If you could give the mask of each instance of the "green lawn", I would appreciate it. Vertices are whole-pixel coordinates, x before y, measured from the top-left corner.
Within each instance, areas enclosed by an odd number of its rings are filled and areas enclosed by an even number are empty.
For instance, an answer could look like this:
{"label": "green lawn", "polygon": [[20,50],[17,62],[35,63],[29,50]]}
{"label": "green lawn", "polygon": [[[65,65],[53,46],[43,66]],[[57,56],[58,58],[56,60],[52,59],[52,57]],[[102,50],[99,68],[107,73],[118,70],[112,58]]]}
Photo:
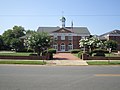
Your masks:
{"label": "green lawn", "polygon": [[78,57],[78,53],[74,54],[73,55],[77,57]]}
{"label": "green lawn", "polygon": [[30,56],[28,55],[32,53],[20,52],[10,52],[6,53],[8,52],[3,53],[5,52],[0,52],[0,56]]}
{"label": "green lawn", "polygon": [[[116,55],[113,53],[109,53],[111,54],[105,54],[106,57],[120,57],[120,55]],[[76,53],[77,54],[72,54],[77,57],[78,57],[78,54]],[[96,54],[94,53],[91,55],[94,56]]]}
{"label": "green lawn", "polygon": [[0,64],[22,64],[35,65],[42,65],[46,64],[46,62],[40,61],[24,61],[20,60],[22,61],[12,60],[2,60],[1,62],[0,60]]}
{"label": "green lawn", "polygon": [[109,61],[111,62],[107,61],[87,61],[88,65],[120,65],[120,61]]}
{"label": "green lawn", "polygon": [[113,53],[109,53],[111,54],[105,54],[107,58],[108,57],[120,57],[120,55],[116,55]]}

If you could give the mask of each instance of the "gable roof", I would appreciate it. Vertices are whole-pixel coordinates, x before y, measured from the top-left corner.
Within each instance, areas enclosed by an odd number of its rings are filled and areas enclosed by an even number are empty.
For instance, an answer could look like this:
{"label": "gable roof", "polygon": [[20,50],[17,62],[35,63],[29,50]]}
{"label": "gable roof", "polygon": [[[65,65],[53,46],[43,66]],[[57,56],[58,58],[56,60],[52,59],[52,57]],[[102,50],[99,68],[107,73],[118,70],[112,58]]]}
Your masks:
{"label": "gable roof", "polygon": [[60,27],[39,27],[37,30],[37,32],[46,32],[50,33],[56,30],[60,29]]}
{"label": "gable roof", "polygon": [[115,30],[108,32],[99,36],[103,37],[101,36],[112,35],[110,34],[115,35],[116,35],[120,34],[120,30]]}
{"label": "gable roof", "polygon": [[73,27],[73,31],[74,33],[83,34],[90,34],[90,33],[87,27]]}
{"label": "gable roof", "polygon": [[[73,31],[74,33],[81,34],[89,34],[90,36],[90,33],[87,27],[73,27]],[[39,27],[37,31],[38,32],[45,32],[52,33],[52,32],[60,29],[60,27]],[[70,31],[72,30],[72,28],[70,27],[66,27],[64,28]]]}

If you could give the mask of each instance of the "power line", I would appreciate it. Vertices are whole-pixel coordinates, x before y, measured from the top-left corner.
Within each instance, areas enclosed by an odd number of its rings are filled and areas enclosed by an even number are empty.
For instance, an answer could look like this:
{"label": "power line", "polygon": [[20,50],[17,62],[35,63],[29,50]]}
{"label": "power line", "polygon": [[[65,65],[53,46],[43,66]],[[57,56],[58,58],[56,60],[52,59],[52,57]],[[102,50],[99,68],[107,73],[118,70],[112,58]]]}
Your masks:
{"label": "power line", "polygon": [[[65,16],[71,16],[80,17],[81,16],[86,17],[90,17],[88,16],[92,17],[96,16],[97,17],[108,17],[106,16],[110,17],[114,16],[115,17],[119,17],[120,15],[118,14],[115,15],[113,14],[114,15],[110,14],[106,15],[108,14],[88,14],[74,15],[70,14],[72,15],[68,14],[65,15],[64,13],[64,17]],[[62,15],[0,15],[0,17],[57,17]]]}

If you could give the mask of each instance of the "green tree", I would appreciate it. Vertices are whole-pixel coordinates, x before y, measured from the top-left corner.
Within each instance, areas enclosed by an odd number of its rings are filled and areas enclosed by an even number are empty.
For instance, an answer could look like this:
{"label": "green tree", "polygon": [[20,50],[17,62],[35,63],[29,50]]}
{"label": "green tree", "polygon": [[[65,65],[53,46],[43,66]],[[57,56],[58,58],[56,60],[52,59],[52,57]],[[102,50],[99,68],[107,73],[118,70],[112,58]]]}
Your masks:
{"label": "green tree", "polygon": [[[5,43],[5,49],[8,49],[9,50],[13,48],[11,45],[11,43],[14,43],[12,42],[16,40],[13,39],[19,39],[19,37],[26,35],[24,34],[25,30],[22,26],[14,26],[13,29],[8,29],[8,30],[4,32],[2,36],[3,36],[3,39]],[[20,44],[20,46],[21,46],[21,45]]]}
{"label": "green tree", "polygon": [[16,38],[13,38],[11,41],[11,46],[15,51],[19,51],[23,46],[23,43],[21,42],[22,41]]}
{"label": "green tree", "polygon": [[89,39],[85,38],[87,39],[82,39],[78,42],[81,42],[79,44],[81,48],[84,48],[84,52],[87,51],[85,49],[89,47],[88,46]]}
{"label": "green tree", "polygon": [[4,32],[2,36],[3,36],[4,43],[5,45],[5,49],[11,49],[10,45],[11,43],[11,41],[14,37],[15,39],[15,36],[12,29],[8,29],[8,30]]}
{"label": "green tree", "polygon": [[35,33],[33,34],[29,37],[27,43],[28,41],[28,47],[34,49],[34,51],[38,53],[39,57],[41,55],[43,51],[47,49],[49,46],[50,48],[50,38],[48,34],[49,33],[43,32],[39,32],[41,33]]}
{"label": "green tree", "polygon": [[25,35],[25,31],[24,27],[20,26],[14,26],[13,28],[13,32],[15,36],[15,38],[18,38]]}
{"label": "green tree", "polygon": [[3,38],[0,34],[0,49],[1,51],[4,47],[4,43]]}
{"label": "green tree", "polygon": [[107,49],[110,49],[111,47],[111,50],[116,50],[117,46],[117,42],[113,40],[107,40],[109,41],[105,41],[105,45]]}
{"label": "green tree", "polygon": [[86,47],[88,50],[89,48],[90,53],[93,49],[99,48],[103,48],[104,44],[103,42],[96,37],[92,37],[88,38],[82,39],[78,42],[81,42],[79,43],[80,47],[84,47],[84,52]]}
{"label": "green tree", "polygon": [[104,44],[101,40],[96,37],[92,36],[94,37],[89,38],[88,45],[91,50],[98,48],[101,48],[102,49],[104,45]]}
{"label": "green tree", "polygon": [[26,34],[32,34],[36,32],[32,30],[28,30],[27,29]]}

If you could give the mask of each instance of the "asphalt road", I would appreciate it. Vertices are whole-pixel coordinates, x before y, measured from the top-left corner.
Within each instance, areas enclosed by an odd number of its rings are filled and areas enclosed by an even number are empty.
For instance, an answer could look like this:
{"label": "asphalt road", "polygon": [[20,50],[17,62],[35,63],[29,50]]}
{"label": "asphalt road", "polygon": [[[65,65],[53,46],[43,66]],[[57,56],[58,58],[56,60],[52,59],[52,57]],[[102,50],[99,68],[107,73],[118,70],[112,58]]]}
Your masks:
{"label": "asphalt road", "polygon": [[31,66],[13,65],[0,65],[0,90],[120,90],[120,66]]}

